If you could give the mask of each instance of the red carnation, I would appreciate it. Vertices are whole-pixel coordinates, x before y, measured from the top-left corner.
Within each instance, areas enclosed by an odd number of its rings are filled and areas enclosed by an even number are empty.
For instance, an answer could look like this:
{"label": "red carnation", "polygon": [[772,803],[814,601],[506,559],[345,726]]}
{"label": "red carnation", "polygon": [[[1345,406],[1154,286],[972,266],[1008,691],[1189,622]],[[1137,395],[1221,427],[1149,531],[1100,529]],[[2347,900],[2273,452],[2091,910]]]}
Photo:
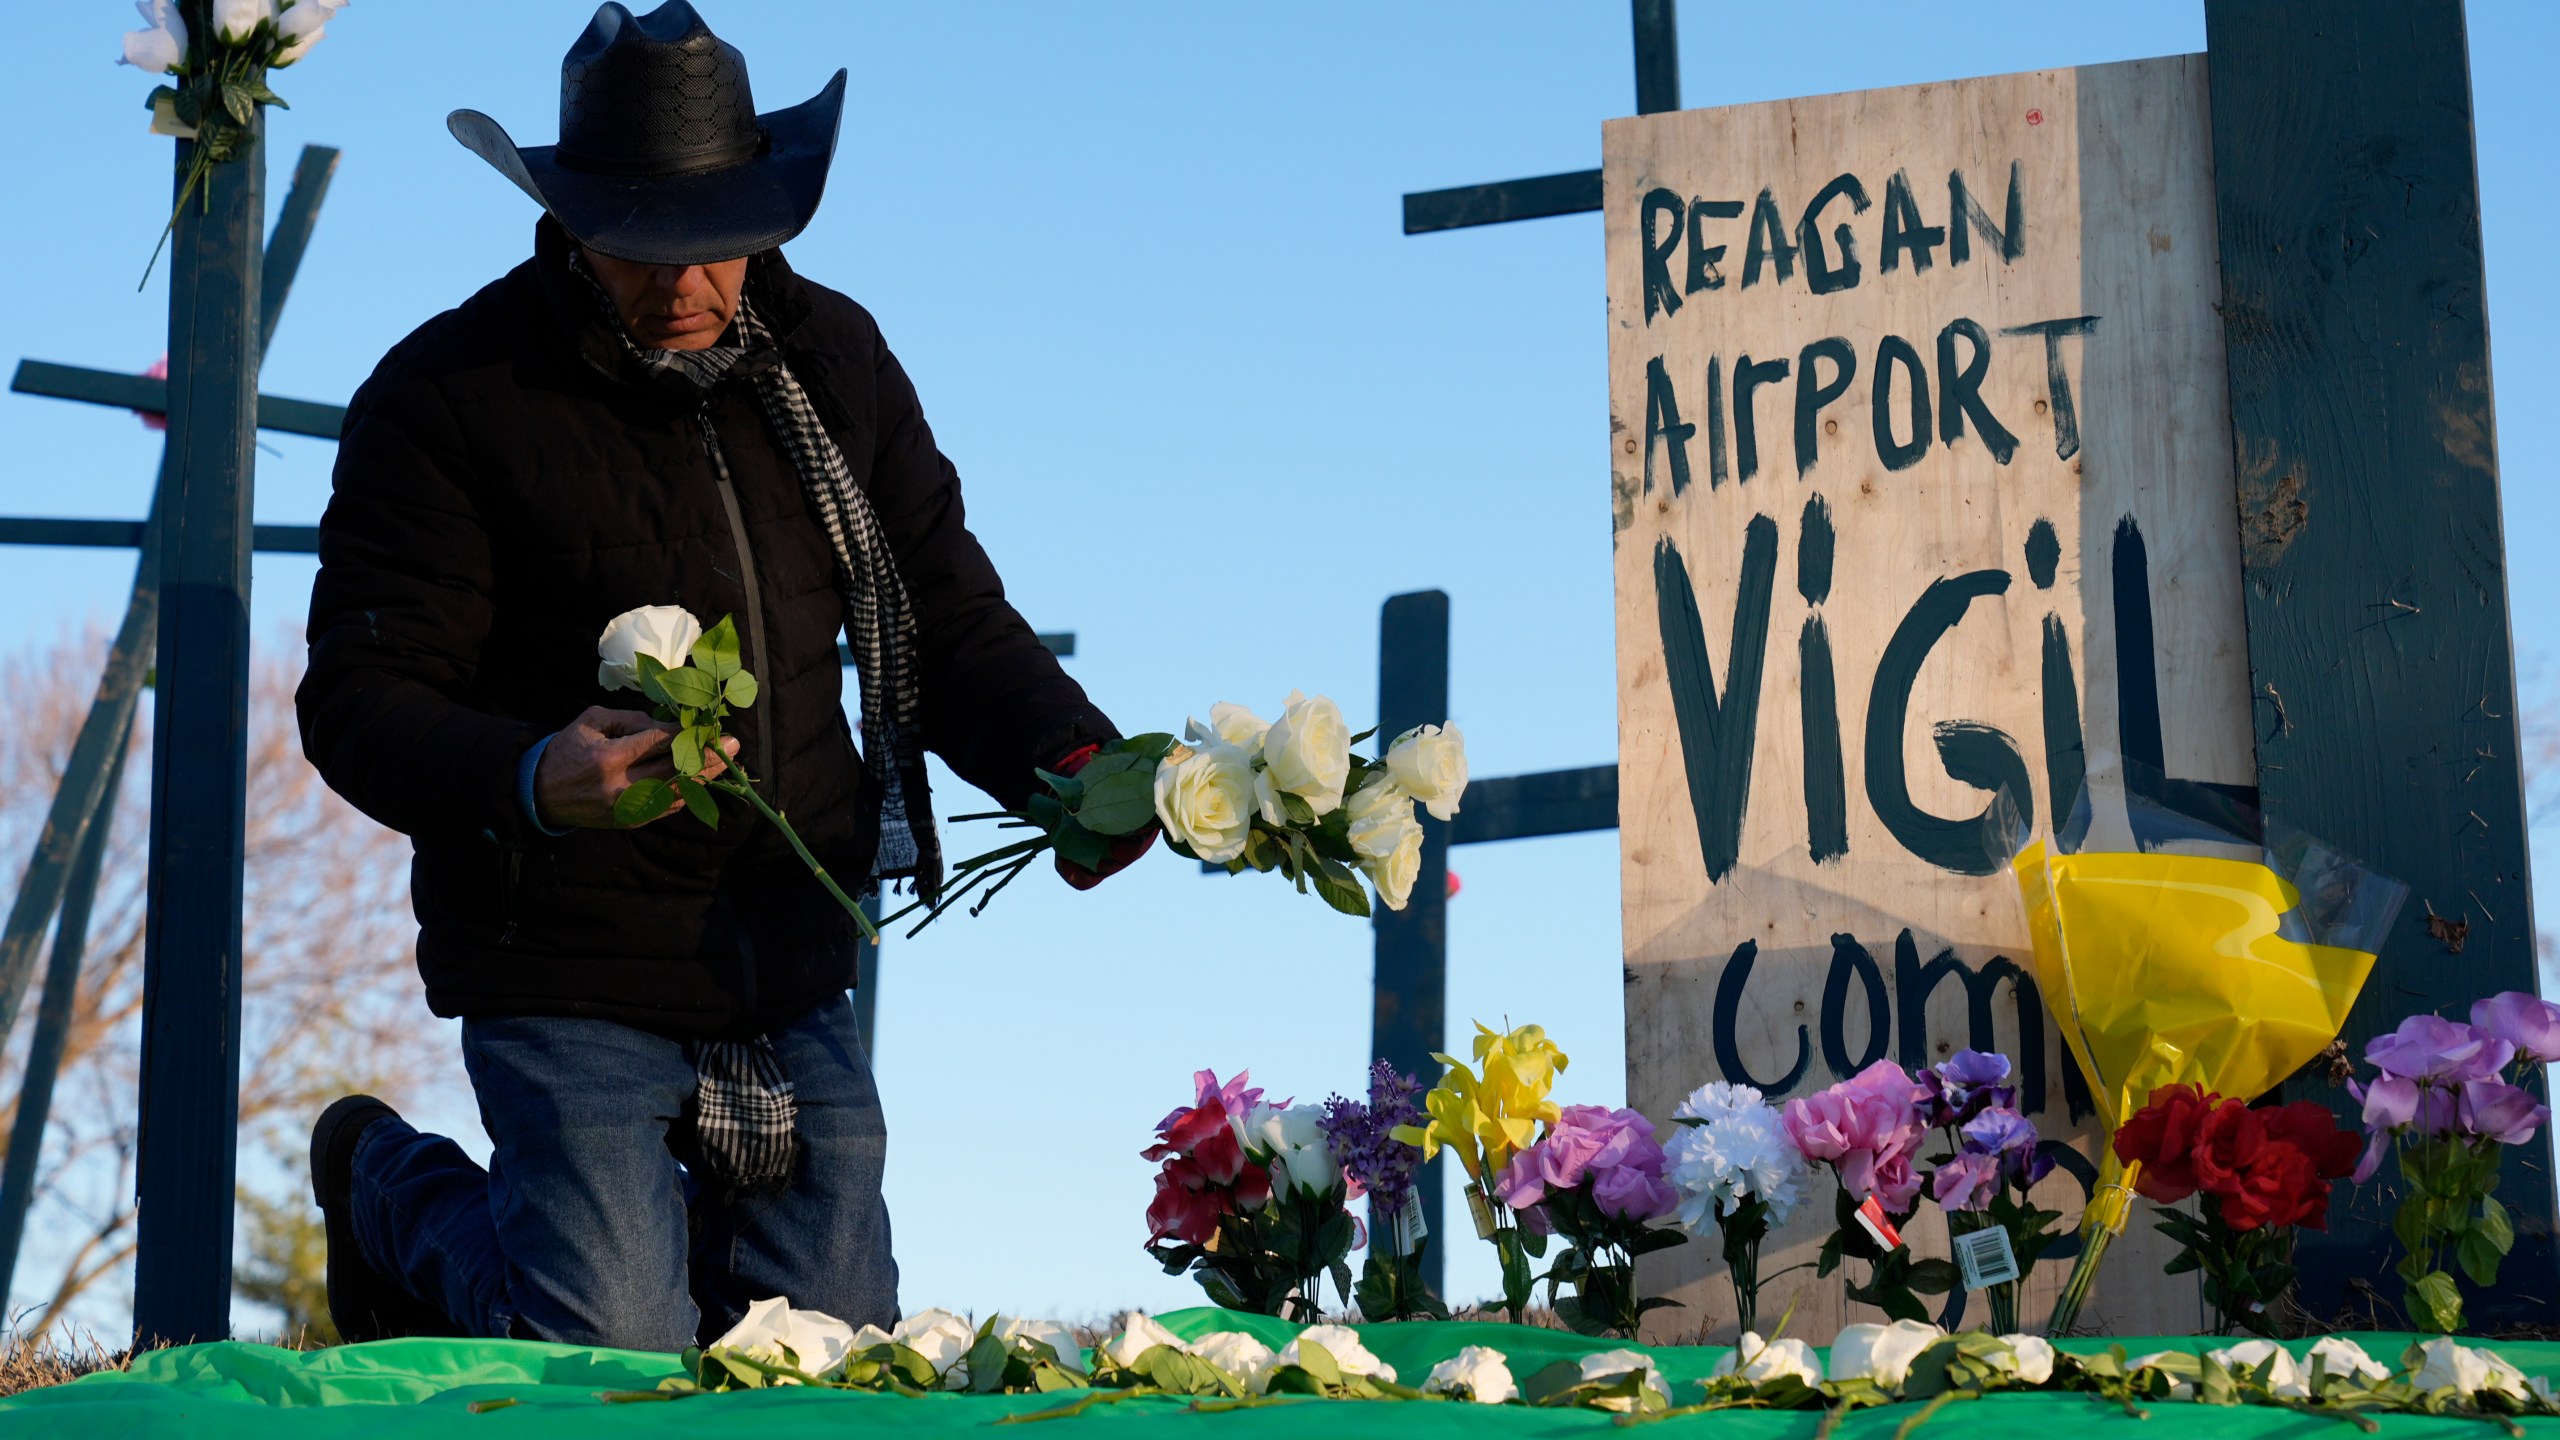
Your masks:
{"label": "red carnation", "polygon": [[2206,1117],[2197,1133],[2192,1162],[2197,1188],[2215,1195],[2231,1195],[2242,1189],[2267,1143],[2267,1130],[2258,1113],[2236,1099],[2222,1099]]}
{"label": "red carnation", "polygon": [[2233,1231],[2248,1231],[2259,1227],[2307,1224],[2316,1229],[2325,1229],[2329,1182],[2321,1178],[2311,1157],[2294,1144],[2268,1141],[2261,1146],[2248,1170],[2236,1177],[2237,1182],[2231,1190],[2216,1192],[2220,1219]]}
{"label": "red carnation", "polygon": [[2362,1141],[2357,1133],[2340,1127],[2332,1111],[2317,1102],[2306,1100],[2260,1111],[2270,1139],[2283,1141],[2302,1149],[2322,1179],[2335,1180],[2350,1175],[2359,1159]]}

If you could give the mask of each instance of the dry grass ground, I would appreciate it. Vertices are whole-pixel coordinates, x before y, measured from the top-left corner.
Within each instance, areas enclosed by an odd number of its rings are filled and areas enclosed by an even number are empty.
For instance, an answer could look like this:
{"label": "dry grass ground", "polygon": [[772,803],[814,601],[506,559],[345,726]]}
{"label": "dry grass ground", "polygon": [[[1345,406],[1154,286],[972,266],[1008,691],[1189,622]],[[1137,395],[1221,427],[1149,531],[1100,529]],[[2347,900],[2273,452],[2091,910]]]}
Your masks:
{"label": "dry grass ground", "polygon": [[0,1340],[0,1398],[33,1389],[61,1384],[96,1371],[123,1369],[129,1360],[129,1352],[109,1352],[92,1336],[66,1337],[48,1332],[34,1337],[13,1333]]}

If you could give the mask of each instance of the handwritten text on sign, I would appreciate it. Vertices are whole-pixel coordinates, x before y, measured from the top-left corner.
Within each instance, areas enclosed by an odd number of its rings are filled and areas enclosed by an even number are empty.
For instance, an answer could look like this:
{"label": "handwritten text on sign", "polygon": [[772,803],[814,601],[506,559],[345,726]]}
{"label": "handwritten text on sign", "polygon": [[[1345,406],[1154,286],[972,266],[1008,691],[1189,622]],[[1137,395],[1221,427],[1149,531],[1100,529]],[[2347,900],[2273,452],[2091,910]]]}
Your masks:
{"label": "handwritten text on sign", "polygon": [[1828,1084],[1883,1056],[1923,1065],[1962,1045],[2004,1049],[2020,1061],[2023,1105],[2076,1119],[2086,1108],[2027,967],[2023,917],[1984,818],[1999,795],[2033,823],[2115,783],[2117,754],[2194,783],[2241,783],[2251,775],[2237,549],[2200,61],[2174,59],[1638,118],[1609,126],[1605,174],[1621,714],[1622,829],[1631,1103],[1660,1114],[1705,1078],[1744,1080],[1779,1096]]}

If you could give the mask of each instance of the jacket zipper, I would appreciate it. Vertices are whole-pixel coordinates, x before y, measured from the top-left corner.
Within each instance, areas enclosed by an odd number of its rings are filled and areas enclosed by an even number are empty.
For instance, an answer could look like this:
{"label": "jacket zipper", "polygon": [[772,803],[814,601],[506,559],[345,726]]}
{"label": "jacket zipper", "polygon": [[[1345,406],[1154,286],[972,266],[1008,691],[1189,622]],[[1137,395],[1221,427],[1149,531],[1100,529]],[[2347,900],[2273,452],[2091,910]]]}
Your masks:
{"label": "jacket zipper", "polygon": [[[769,693],[774,680],[769,671],[760,583],[742,511],[707,405],[696,414],[706,452],[714,467],[717,485],[730,528],[747,598],[748,645],[752,670],[762,691]],[[772,753],[772,726],[768,720],[759,722],[754,779],[771,787],[777,782]]]}

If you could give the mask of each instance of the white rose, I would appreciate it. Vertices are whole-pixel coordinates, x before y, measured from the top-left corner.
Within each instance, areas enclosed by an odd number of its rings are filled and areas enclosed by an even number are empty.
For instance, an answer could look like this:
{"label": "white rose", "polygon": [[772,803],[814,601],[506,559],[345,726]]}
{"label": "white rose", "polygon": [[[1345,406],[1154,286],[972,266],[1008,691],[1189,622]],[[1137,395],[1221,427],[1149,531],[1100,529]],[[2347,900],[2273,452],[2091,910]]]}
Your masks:
{"label": "white rose", "polygon": [[1235,1378],[1251,1394],[1263,1394],[1271,1371],[1278,1362],[1274,1352],[1256,1338],[1240,1332],[1217,1332],[1190,1347],[1192,1353]]}
{"label": "white rose", "polygon": [[968,1380],[965,1358],[975,1342],[975,1329],[959,1316],[938,1308],[929,1308],[902,1318],[890,1333],[892,1340],[910,1349],[928,1362],[949,1389],[963,1388]]}
{"label": "white rose", "polygon": [[1274,1169],[1274,1183],[1284,1180],[1299,1189],[1318,1193],[1338,1183],[1340,1169],[1321,1127],[1323,1108],[1317,1105],[1295,1105],[1284,1109],[1258,1104],[1253,1107],[1247,1123],[1246,1144]]}
{"label": "white rose", "polygon": [[1224,742],[1250,752],[1258,751],[1270,726],[1244,706],[1226,702],[1213,704],[1209,712],[1211,731]]}
{"label": "white rose", "polygon": [[712,1345],[712,1349],[729,1351],[775,1364],[789,1363],[804,1374],[817,1378],[837,1369],[856,1346],[857,1333],[851,1325],[815,1310],[794,1311],[782,1297],[752,1302],[742,1319]]}
{"label": "white rose", "polygon": [[1374,862],[1391,858],[1400,846],[1407,828],[1418,830],[1413,801],[1401,791],[1393,778],[1384,773],[1373,774],[1345,803],[1348,841],[1362,860]]}
{"label": "white rose", "polygon": [[2425,1341],[2420,1348],[2422,1361],[2412,1380],[2419,1390],[2429,1392],[2450,1387],[2466,1395],[2488,1392],[2521,1399],[2529,1396],[2530,1390],[2521,1372],[2492,1351],[2462,1346],[2454,1340],[2442,1337]]}
{"label": "white rose", "polygon": [[1488,1347],[1471,1345],[1434,1366],[1421,1388],[1428,1393],[1444,1394],[1482,1404],[1501,1404],[1518,1397],[1516,1382],[1502,1354]]}
{"label": "white rose", "polygon": [[1755,1332],[1745,1331],[1734,1348],[1721,1358],[1710,1374],[1715,1377],[1736,1376],[1755,1385],[1791,1375],[1809,1386],[1819,1384],[1823,1378],[1813,1348],[1803,1340],[1792,1338],[1765,1340]]}
{"label": "white rose", "polygon": [[990,1334],[1005,1341],[1031,1340],[1047,1345],[1063,1366],[1081,1372],[1085,1367],[1083,1351],[1072,1328],[1057,1321],[1028,1319],[998,1315],[992,1323]]}
{"label": "white rose", "polygon": [[1287,812],[1281,801],[1281,793],[1268,768],[1258,768],[1253,771],[1253,792],[1256,811],[1268,825],[1279,827],[1290,823]]}
{"label": "white rose", "polygon": [[2262,1364],[2269,1366],[2265,1383],[2274,1395],[2289,1398],[2308,1398],[2310,1393],[2307,1381],[2290,1352],[2267,1339],[2251,1339],[2226,1347],[2207,1351],[2208,1357],[2236,1375],[2253,1371]]}
{"label": "white rose", "polygon": [[[2169,1361],[2193,1359],[2187,1352],[2157,1351],[2127,1361],[2128,1374]],[[2171,1383],[2170,1398],[2191,1398],[2196,1386],[2173,1370],[2165,1371]]]}
{"label": "white rose", "polygon": [[212,20],[217,36],[223,44],[230,46],[244,46],[251,38],[257,26],[273,16],[272,0],[212,0]]}
{"label": "white rose", "polygon": [[1398,833],[1394,850],[1383,859],[1362,861],[1361,868],[1375,887],[1381,900],[1390,910],[1399,911],[1405,908],[1418,877],[1424,838],[1420,824],[1408,812]]}
{"label": "white rose", "polygon": [[2013,1333],[1998,1337],[2007,1348],[2006,1355],[1993,1361],[1994,1366],[2027,1384],[2042,1385],[2050,1379],[2057,1354],[2049,1341],[2040,1336]]}
{"label": "white rose", "polygon": [[638,660],[644,654],[670,670],[684,665],[703,632],[700,622],[680,605],[639,606],[614,617],[601,634],[596,648],[599,656],[598,684],[607,690],[624,689],[641,691]]}
{"label": "white rose", "polygon": [[1420,725],[1397,739],[1386,754],[1385,765],[1400,787],[1438,819],[1445,821],[1456,815],[1470,775],[1462,735],[1457,726]]}
{"label": "white rose", "polygon": [[136,0],[136,8],[147,28],[127,33],[123,38],[121,63],[155,74],[164,73],[184,61],[188,42],[188,31],[175,0]]}
{"label": "white rose", "polygon": [[2306,1371],[2316,1366],[2325,1376],[2349,1378],[2362,1383],[2377,1383],[2391,1378],[2389,1369],[2374,1360],[2357,1342],[2342,1336],[2331,1335],[2315,1341],[2302,1361]]}
{"label": "white rose", "polygon": [[1277,1365],[1297,1365],[1305,1346],[1313,1345],[1328,1351],[1343,1377],[1372,1376],[1390,1383],[1396,1380],[1396,1371],[1362,1345],[1356,1332],[1346,1326],[1322,1324],[1308,1327],[1276,1356]]}
{"label": "white rose", "polygon": [[1897,1390],[1904,1381],[1914,1360],[1928,1347],[1945,1336],[1945,1332],[1935,1325],[1898,1319],[1888,1324],[1858,1323],[1840,1329],[1830,1349],[1829,1378],[1834,1381],[1868,1378],[1889,1391]]}
{"label": "white rose", "polygon": [[1169,835],[1190,848],[1203,861],[1220,865],[1242,854],[1253,816],[1254,777],[1246,751],[1211,741],[1191,748],[1178,748],[1157,765],[1154,786],[1155,811]]}
{"label": "white rose", "polygon": [[1161,1344],[1186,1352],[1190,1349],[1180,1338],[1142,1311],[1132,1311],[1124,1321],[1121,1333],[1111,1338],[1101,1349],[1101,1353],[1122,1368],[1133,1366],[1148,1352]]}
{"label": "white rose", "polygon": [[[1585,1382],[1610,1380],[1631,1372],[1643,1371],[1644,1385],[1668,1404],[1669,1392],[1652,1359],[1644,1353],[1630,1349],[1619,1349],[1581,1356],[1579,1362],[1580,1373]],[[1633,1400],[1623,1397],[1614,1397],[1597,1403],[1599,1408],[1627,1414],[1634,1409]]]}
{"label": "white rose", "polygon": [[1260,749],[1275,786],[1304,800],[1316,816],[1320,817],[1341,806],[1349,765],[1349,730],[1339,707],[1326,696],[1306,697],[1301,691],[1292,690],[1281,718],[1269,726]]}

